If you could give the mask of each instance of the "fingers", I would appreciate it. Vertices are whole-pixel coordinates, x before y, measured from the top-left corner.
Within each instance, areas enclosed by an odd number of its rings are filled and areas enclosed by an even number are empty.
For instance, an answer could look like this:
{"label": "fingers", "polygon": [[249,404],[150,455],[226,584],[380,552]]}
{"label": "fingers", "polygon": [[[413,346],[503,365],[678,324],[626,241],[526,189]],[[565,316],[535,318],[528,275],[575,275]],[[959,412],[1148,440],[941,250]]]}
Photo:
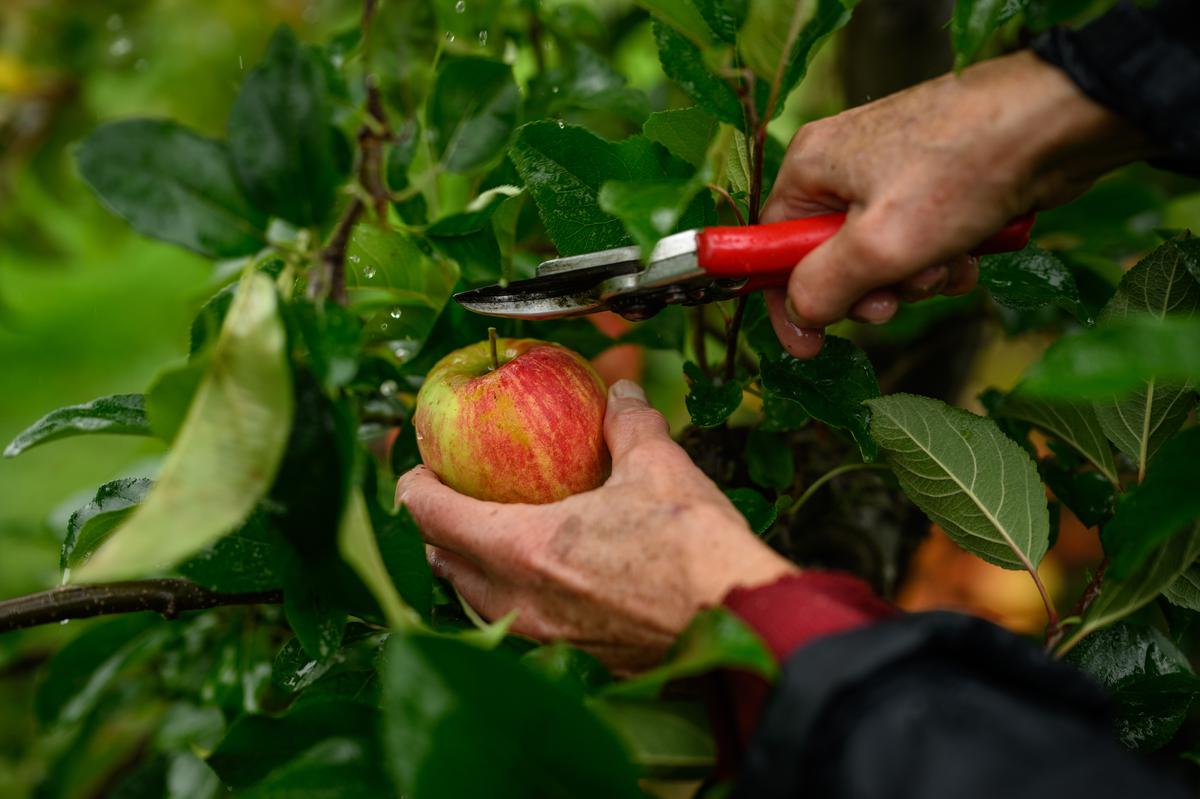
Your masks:
{"label": "fingers", "polygon": [[849,317],[858,322],[877,325],[889,321],[895,314],[899,306],[899,299],[894,291],[890,289],[878,289],[868,293],[857,301],[850,310]]}
{"label": "fingers", "polygon": [[979,278],[979,257],[970,255],[964,255],[952,261],[950,278],[940,292],[948,296],[957,296],[966,293],[975,287]]}
{"label": "fingers", "polygon": [[804,359],[815,357],[820,351],[824,340],[824,328],[803,328],[789,320],[786,308],[786,295],[783,290],[771,289],[764,292],[766,305],[773,330],[785,350],[794,357]]}
{"label": "fingers", "polygon": [[418,466],[403,475],[397,483],[396,500],[409,510],[427,542],[441,548],[445,548],[474,561],[485,560],[494,555],[498,546],[522,526],[513,516],[523,514],[525,506],[485,502],[462,495],[441,483],[431,470],[424,466]]}
{"label": "fingers", "polygon": [[[670,438],[668,425],[664,417],[649,404],[641,387],[629,380],[619,380],[609,390],[605,421],[605,436],[612,460],[612,474],[618,480],[635,477],[646,469],[661,466],[669,468],[681,456],[690,466],[690,460],[679,446]],[[635,457],[638,452],[650,455],[655,464]]]}

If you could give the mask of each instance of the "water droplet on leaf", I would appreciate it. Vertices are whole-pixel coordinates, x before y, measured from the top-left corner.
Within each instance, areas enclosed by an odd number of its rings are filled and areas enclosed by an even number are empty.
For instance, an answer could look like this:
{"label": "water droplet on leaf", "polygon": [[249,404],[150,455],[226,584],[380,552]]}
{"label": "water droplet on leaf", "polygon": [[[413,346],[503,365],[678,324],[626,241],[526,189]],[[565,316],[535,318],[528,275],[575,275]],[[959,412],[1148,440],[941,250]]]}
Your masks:
{"label": "water droplet on leaf", "polygon": [[122,57],[129,54],[132,50],[133,44],[130,38],[122,36],[113,41],[109,48],[110,54],[115,57]]}
{"label": "water droplet on leaf", "polygon": [[380,329],[386,331],[388,327],[388,325],[385,321],[380,324]]}
{"label": "water droplet on leaf", "polygon": [[456,3],[454,8],[455,12],[460,14],[465,13],[466,9],[466,5],[465,0],[459,0]]}
{"label": "water droplet on leaf", "polygon": [[488,30],[479,30],[478,36],[479,44],[482,46],[486,45],[488,37]]}
{"label": "water droplet on leaf", "polygon": [[664,235],[671,228],[674,223],[674,212],[669,208],[658,208],[651,213],[650,220],[652,225],[657,232]]}
{"label": "water droplet on leaf", "polygon": [[368,266],[363,269],[364,276],[368,279],[372,279],[376,274],[376,270],[373,266]]}
{"label": "water droplet on leaf", "polygon": [[445,38],[447,42],[455,42],[455,35],[450,31],[446,31]]}
{"label": "water droplet on leaf", "polygon": [[123,27],[123,18],[118,14],[111,14],[106,21],[106,28],[110,31],[115,32],[121,30]]}
{"label": "water droplet on leaf", "polygon": [[561,120],[557,120],[557,124],[560,129],[566,128],[565,127],[565,123],[564,121],[560,119]]}
{"label": "water droplet on leaf", "polygon": [[390,315],[392,318],[397,319],[401,318],[402,313],[402,309],[399,307],[391,308]]}
{"label": "water droplet on leaf", "polygon": [[388,397],[394,396],[398,390],[399,387],[396,381],[390,380],[386,380],[380,386],[380,392],[383,396]]}

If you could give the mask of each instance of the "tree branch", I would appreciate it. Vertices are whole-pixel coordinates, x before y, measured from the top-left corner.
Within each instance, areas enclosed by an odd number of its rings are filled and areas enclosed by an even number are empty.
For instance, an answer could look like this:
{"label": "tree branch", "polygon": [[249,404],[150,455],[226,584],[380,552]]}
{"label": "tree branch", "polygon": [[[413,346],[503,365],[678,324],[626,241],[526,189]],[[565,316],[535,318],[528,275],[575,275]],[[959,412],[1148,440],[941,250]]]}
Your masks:
{"label": "tree branch", "polygon": [[[395,135],[389,126],[381,95],[374,77],[369,72],[364,79],[366,91],[366,115],[357,135],[357,150],[355,162],[355,173],[358,187],[369,199],[379,222],[386,221],[390,194],[386,182],[384,145],[395,140]],[[317,270],[309,286],[309,296],[315,298],[327,295],[339,304],[346,304],[345,271],[346,253],[351,233],[367,207],[362,197],[356,193],[344,210],[336,225],[328,243],[321,251]],[[361,28],[364,42],[368,35],[375,8],[375,0],[364,0]]]}
{"label": "tree branch", "polygon": [[115,614],[148,611],[157,612],[170,621],[186,611],[201,610],[222,606],[258,604],[279,604],[282,600],[282,591],[230,593],[216,592],[185,579],[152,579],[105,584],[70,585],[0,602],[0,633],[75,619]]}

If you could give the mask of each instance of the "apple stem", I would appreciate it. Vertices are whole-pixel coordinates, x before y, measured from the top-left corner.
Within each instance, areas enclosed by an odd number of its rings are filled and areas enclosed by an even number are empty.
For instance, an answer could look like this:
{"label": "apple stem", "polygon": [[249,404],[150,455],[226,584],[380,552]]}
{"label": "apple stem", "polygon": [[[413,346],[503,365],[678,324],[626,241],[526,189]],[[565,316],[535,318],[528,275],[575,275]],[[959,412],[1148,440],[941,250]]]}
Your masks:
{"label": "apple stem", "polygon": [[497,346],[497,331],[495,327],[488,327],[488,335],[490,347],[490,370],[496,370],[499,366]]}

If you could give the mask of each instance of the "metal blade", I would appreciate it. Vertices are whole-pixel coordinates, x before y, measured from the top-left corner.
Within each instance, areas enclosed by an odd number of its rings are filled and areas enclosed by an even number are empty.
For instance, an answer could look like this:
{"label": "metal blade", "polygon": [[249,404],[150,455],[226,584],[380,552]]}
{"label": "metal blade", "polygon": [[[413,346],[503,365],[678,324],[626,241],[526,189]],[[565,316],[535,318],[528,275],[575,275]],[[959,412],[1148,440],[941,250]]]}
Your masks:
{"label": "metal blade", "polygon": [[636,260],[552,271],[533,278],[510,283],[505,286],[495,285],[465,291],[454,295],[454,299],[465,308],[484,315],[523,319],[559,318],[593,313],[606,307],[601,288],[611,278],[638,273],[643,268]]}

